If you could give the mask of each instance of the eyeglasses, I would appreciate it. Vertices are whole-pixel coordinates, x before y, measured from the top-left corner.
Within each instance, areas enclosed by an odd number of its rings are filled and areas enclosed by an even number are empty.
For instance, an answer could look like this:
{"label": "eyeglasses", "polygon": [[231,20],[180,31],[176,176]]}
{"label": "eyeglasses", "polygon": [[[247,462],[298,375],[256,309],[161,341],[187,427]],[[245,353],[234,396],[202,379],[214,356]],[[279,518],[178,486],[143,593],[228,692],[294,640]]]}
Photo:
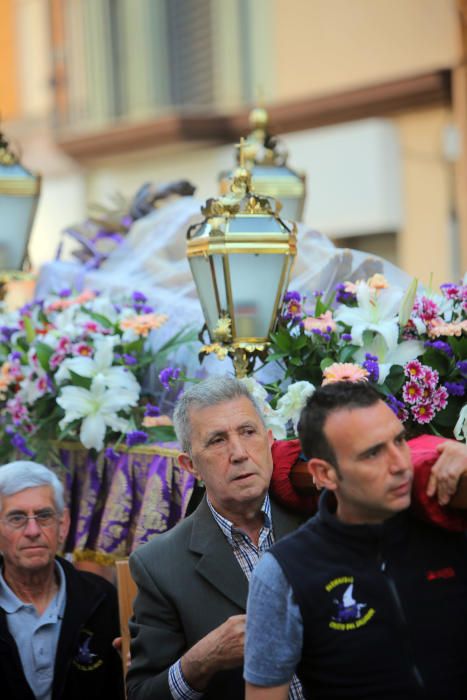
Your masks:
{"label": "eyeglasses", "polygon": [[52,527],[57,518],[57,514],[52,510],[44,510],[30,516],[23,513],[11,513],[1,520],[10,528],[17,530],[25,528],[29,520],[35,520],[38,526],[42,528]]}

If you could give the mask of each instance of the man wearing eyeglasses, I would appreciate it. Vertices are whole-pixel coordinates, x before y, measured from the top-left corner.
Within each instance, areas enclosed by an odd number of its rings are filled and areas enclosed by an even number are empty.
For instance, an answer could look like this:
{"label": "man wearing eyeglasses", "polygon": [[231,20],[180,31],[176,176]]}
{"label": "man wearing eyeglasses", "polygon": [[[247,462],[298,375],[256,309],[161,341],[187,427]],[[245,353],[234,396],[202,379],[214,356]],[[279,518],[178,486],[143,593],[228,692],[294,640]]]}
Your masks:
{"label": "man wearing eyeglasses", "polygon": [[55,474],[44,466],[31,462],[19,461],[0,467],[0,685],[2,698],[18,700],[56,700],[123,698],[123,683],[119,656],[112,646],[112,640],[118,636],[118,607],[114,587],[102,578],[87,572],[80,572],[56,554],[64,543],[69,527],[69,513],[64,507],[63,488]]}

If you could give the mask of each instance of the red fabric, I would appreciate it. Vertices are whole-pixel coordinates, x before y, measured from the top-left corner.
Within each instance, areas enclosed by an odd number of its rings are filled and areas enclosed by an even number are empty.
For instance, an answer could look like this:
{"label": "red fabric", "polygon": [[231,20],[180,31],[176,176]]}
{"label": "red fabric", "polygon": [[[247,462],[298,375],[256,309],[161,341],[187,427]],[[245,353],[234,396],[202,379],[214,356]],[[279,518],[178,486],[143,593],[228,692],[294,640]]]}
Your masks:
{"label": "red fabric", "polygon": [[310,516],[316,512],[319,496],[319,492],[309,495],[300,494],[293,486],[290,480],[290,473],[293,466],[299,459],[301,451],[300,443],[298,439],[285,441],[275,440],[272,446],[273,465],[274,465],[271,481],[271,491],[276,499],[287,508]]}
{"label": "red fabric", "polygon": [[[426,494],[426,489],[431,469],[438,457],[437,445],[445,441],[445,439],[430,435],[424,435],[408,441],[414,467],[413,497],[412,502],[414,510],[423,519],[452,531],[462,531],[467,530],[467,511],[439,505],[436,497],[429,498]],[[299,493],[293,486],[290,480],[290,472],[294,464],[298,461],[301,451],[299,440],[275,441],[272,447],[272,452],[274,468],[271,483],[271,490],[276,499],[288,508],[311,516],[316,512],[319,496],[319,492],[306,496]]]}
{"label": "red fabric", "polygon": [[439,455],[436,447],[447,439],[431,435],[424,435],[413,439],[408,442],[411,452],[414,469],[414,479],[412,493],[412,504],[415,511],[422,519],[452,531],[462,531],[467,530],[467,511],[439,505],[436,497],[427,497],[426,490],[431,470]]}

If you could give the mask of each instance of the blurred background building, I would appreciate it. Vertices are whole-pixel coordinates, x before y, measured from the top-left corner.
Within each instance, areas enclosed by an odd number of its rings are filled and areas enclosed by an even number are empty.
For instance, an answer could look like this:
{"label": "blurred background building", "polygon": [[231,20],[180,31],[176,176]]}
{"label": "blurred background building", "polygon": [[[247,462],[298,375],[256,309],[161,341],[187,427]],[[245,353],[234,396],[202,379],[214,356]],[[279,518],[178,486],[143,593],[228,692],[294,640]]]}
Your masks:
{"label": "blurred background building", "polygon": [[259,100],[268,108],[272,133],[280,134],[290,151],[289,164],[308,175],[308,194],[304,222],[330,236],[338,244],[380,254],[427,283],[432,272],[436,283],[459,278],[467,268],[467,0],[0,0],[0,111],[4,133],[21,144],[24,165],[43,174],[43,193],[32,234],[30,256],[35,267],[53,257],[62,228],[85,218],[88,202],[104,202],[117,192],[130,197],[144,181],[162,182],[188,177],[196,186],[200,199],[217,194],[217,173],[233,165],[233,143],[248,132],[248,112]]}

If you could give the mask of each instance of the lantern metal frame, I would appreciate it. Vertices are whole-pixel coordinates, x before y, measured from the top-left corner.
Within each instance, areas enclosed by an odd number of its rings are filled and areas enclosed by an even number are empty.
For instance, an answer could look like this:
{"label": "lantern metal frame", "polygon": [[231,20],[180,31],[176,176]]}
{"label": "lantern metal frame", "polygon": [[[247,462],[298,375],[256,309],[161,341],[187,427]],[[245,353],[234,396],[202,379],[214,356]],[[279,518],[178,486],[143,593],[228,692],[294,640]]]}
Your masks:
{"label": "lantern metal frame", "polygon": [[[241,166],[236,170],[229,195],[215,199],[210,199],[202,209],[204,220],[190,227],[187,233],[187,253],[206,322],[201,335],[202,340],[207,332],[211,342],[203,345],[201,357],[214,352],[221,359],[229,355],[233,361],[237,376],[244,376],[252,370],[257,358],[266,359],[269,335],[273,331],[277,321],[277,314],[289,282],[292,265],[296,255],[296,224],[288,225],[279,216],[281,205],[272,198],[261,196],[251,190],[251,174],[244,166],[241,152]],[[282,255],[283,259],[270,316],[266,316],[267,330],[261,334],[241,335],[237,326],[234,293],[232,287],[231,256],[244,254],[257,255]],[[193,261],[200,258],[208,260],[211,278],[209,287],[213,291],[214,303],[207,304],[202,288],[197,279],[200,270],[194,267]],[[222,281],[214,261],[214,256],[221,256]],[[213,308],[217,314],[217,326],[212,314]],[[265,322],[263,317],[263,331]]]}

